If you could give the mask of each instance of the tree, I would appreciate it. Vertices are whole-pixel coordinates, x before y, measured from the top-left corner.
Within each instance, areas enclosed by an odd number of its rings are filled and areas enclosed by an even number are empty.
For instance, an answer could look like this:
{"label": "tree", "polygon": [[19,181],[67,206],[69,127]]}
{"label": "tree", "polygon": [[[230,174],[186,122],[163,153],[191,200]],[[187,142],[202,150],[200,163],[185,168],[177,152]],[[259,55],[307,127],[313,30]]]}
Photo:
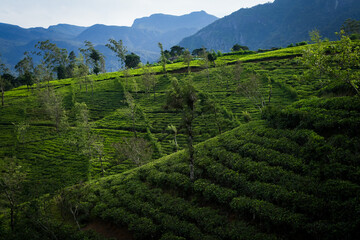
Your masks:
{"label": "tree", "polygon": [[188,71],[189,74],[191,70],[190,69],[190,64],[192,60],[193,57],[192,56],[190,53],[190,52],[187,48],[183,53],[183,55],[184,63],[187,65]]}
{"label": "tree", "polygon": [[69,138],[70,142],[71,143],[75,144],[80,151],[86,156],[89,151],[90,153],[89,148],[88,139],[90,139],[91,135],[91,125],[89,121],[89,112],[86,103],[81,103],[75,102],[74,108],[75,116],[75,133],[73,138]]}
{"label": "tree", "polygon": [[79,49],[82,54],[84,55],[86,64],[88,65],[89,69],[91,69],[93,73],[97,75],[97,74],[101,72],[105,72],[105,59],[104,55],[97,50],[95,48],[93,44],[89,41],[84,41],[85,47],[87,48],[81,48]]}
{"label": "tree", "polygon": [[137,165],[135,166],[140,166],[150,161],[153,153],[153,150],[151,146],[147,141],[142,138],[139,138],[133,137],[131,138],[122,138],[122,141],[115,143],[112,145],[115,151],[115,154],[119,159],[121,161],[128,159],[134,163]]}
{"label": "tree", "polygon": [[244,71],[244,69],[241,62],[237,62],[237,63],[233,69],[233,79],[239,84],[241,83],[242,75]]}
{"label": "tree", "polygon": [[196,115],[196,104],[198,100],[197,93],[190,79],[181,83],[179,83],[177,79],[173,77],[172,83],[172,87],[167,94],[165,109],[174,109],[180,111],[182,115],[182,125],[184,126],[187,137],[187,142],[189,153],[189,159],[190,177],[191,181],[194,181],[194,146],[193,148],[194,134],[193,123],[195,119]]}
{"label": "tree", "polygon": [[135,138],[137,138],[136,128],[135,127],[136,121],[138,117],[139,113],[139,109],[134,99],[130,93],[128,92],[126,92],[125,94],[127,105],[128,103],[128,114],[131,119],[132,123],[132,128],[134,135]]}
{"label": "tree", "polygon": [[341,38],[340,41],[333,43],[324,42],[317,30],[311,33],[312,40],[317,43],[310,46],[305,50],[301,59],[302,63],[308,68],[306,75],[312,78],[317,77],[322,84],[327,86],[336,84],[339,85],[348,86],[355,94],[360,95],[359,89],[360,83],[360,72],[356,70],[360,67],[360,47],[354,42],[342,30],[339,34]]}
{"label": "tree", "polygon": [[87,76],[89,72],[89,68],[88,67],[84,62],[84,58],[82,54],[80,53],[78,57],[76,59],[76,64],[74,70],[74,77],[78,78],[79,86],[80,86],[80,90],[81,92],[81,87],[83,83],[86,85],[86,93],[87,91]]}
{"label": "tree", "polygon": [[257,76],[255,74],[251,74],[249,78],[245,80],[238,84],[237,91],[239,93],[243,96],[248,98],[254,105],[258,107],[261,112],[264,107],[265,107],[266,103],[265,97],[263,95],[260,88],[261,87],[261,83]]}
{"label": "tree", "polygon": [[139,65],[140,61],[140,57],[134,53],[132,53],[125,56],[125,66],[128,68],[135,68]]}
{"label": "tree", "polygon": [[208,53],[208,57],[207,55],[208,60],[214,64],[215,67],[216,65],[216,63],[215,62],[217,58],[217,53],[216,55],[215,51],[210,52],[212,53]]}
{"label": "tree", "polygon": [[352,19],[347,19],[342,26],[341,29],[347,36],[353,36],[353,37],[360,34],[360,21],[359,21]]}
{"label": "tree", "polygon": [[210,74],[209,69],[210,65],[209,62],[209,58],[208,58],[209,56],[208,51],[207,53],[206,48],[203,47],[202,50],[201,55],[200,55],[202,59],[202,67],[206,69],[206,73],[208,81],[208,85],[210,85]]}
{"label": "tree", "polygon": [[89,112],[86,103],[80,103],[76,102],[74,110],[75,110],[75,129],[73,137],[74,138],[70,138],[70,143],[75,144],[80,152],[85,156],[91,160],[97,157],[100,163],[101,167],[101,171],[102,177],[104,174],[103,158],[104,156],[104,138],[98,135],[93,133],[91,124],[89,121]]}
{"label": "tree", "polygon": [[58,79],[62,79],[66,77],[65,73],[65,69],[68,62],[68,57],[67,59],[68,54],[66,49],[59,48],[55,43],[52,43],[48,40],[44,41],[39,41],[35,46],[39,51],[34,53],[37,55],[42,57],[41,62],[42,65],[47,69],[50,74],[51,78],[48,79],[51,80],[52,78],[52,73],[56,71]]}
{"label": "tree", "polygon": [[25,180],[26,176],[26,172],[25,172],[23,167],[19,164],[17,160],[13,158],[4,158],[0,163],[1,164],[0,171],[0,190],[1,194],[5,197],[7,204],[10,210],[10,227],[13,232],[16,224],[16,217],[20,203],[21,203],[21,197],[23,189],[23,184]]}
{"label": "tree", "polygon": [[166,73],[166,65],[167,59],[164,53],[163,46],[159,41],[158,45],[160,49],[161,56],[160,57],[160,61],[162,65],[163,69],[163,72]]}
{"label": "tree", "polygon": [[238,45],[240,44],[236,44],[232,47],[231,51],[233,52],[242,51],[240,50],[245,51],[250,49],[246,46]]}
{"label": "tree", "polygon": [[202,52],[203,54],[203,50],[204,48],[206,52],[206,48],[203,47],[203,48],[194,49],[192,52],[192,55],[195,56],[201,56]]}
{"label": "tree", "polygon": [[94,156],[94,155],[98,157],[98,161],[100,162],[101,170],[101,175],[104,176],[104,172],[105,172],[103,163],[104,151],[104,138],[98,135],[92,135],[90,139],[88,140],[90,140],[89,145],[90,143],[90,149],[91,151],[90,156]]}
{"label": "tree", "polygon": [[28,123],[24,122],[20,122],[18,123],[13,123],[14,125],[15,145],[14,143],[14,151],[16,154],[18,149],[17,149],[19,145],[23,145],[25,141],[26,134],[30,126]]}
{"label": "tree", "polygon": [[176,153],[177,152],[179,147],[177,141],[177,133],[178,133],[177,129],[174,125],[170,124],[172,125],[168,125],[167,129],[173,132],[174,134],[174,140],[170,142],[175,146]]}
{"label": "tree", "polygon": [[15,70],[18,72],[20,81],[21,83],[26,85],[28,90],[29,90],[29,88],[34,82],[34,77],[33,73],[34,69],[33,59],[28,52],[25,52],[24,54],[24,58],[18,62],[15,66]]}
{"label": "tree", "polygon": [[184,48],[177,45],[170,48],[170,53],[171,57],[180,56],[184,53]]}
{"label": "tree", "polygon": [[229,79],[232,79],[233,75],[232,77],[231,71],[228,70],[226,64],[222,63],[220,63],[215,72],[216,77],[218,80],[218,82],[224,82],[225,79],[226,85],[226,89],[229,90]]}
{"label": "tree", "polygon": [[119,59],[121,67],[123,66],[125,62],[125,58],[127,51],[126,47],[123,44],[122,40],[117,41],[113,39],[109,39],[109,43],[105,45],[107,47],[114,52]]}
{"label": "tree", "polygon": [[47,83],[48,90],[50,87],[50,82],[53,78],[53,74],[49,68],[42,64],[38,64],[35,68],[34,71],[35,81],[37,89],[39,90],[44,82],[48,82]]}
{"label": "tree", "polygon": [[213,119],[216,125],[218,130],[218,134],[221,134],[222,132],[222,125],[221,106],[215,101],[213,97],[208,94],[202,93],[199,96],[201,104],[202,110],[202,112],[207,113],[209,113],[213,115],[214,119]]}
{"label": "tree", "polygon": [[125,80],[125,90],[128,91],[129,91],[128,86],[128,80],[131,76],[132,77],[128,68],[126,68],[123,72]]}
{"label": "tree", "polygon": [[77,59],[76,55],[74,51],[71,51],[69,54],[68,58],[69,62],[66,68],[66,77],[71,78],[75,77],[75,71],[77,63]]}
{"label": "tree", "polygon": [[5,64],[0,61],[0,86],[2,97],[2,106],[4,106],[4,100],[5,90],[9,84],[9,82],[5,77],[4,79],[3,74],[7,73],[9,71],[7,67],[6,68]]}
{"label": "tree", "polygon": [[63,105],[63,99],[61,95],[57,94],[54,90],[50,88],[48,91],[43,91],[39,93],[39,99],[41,106],[43,106],[45,112],[49,117],[55,124],[56,129],[58,132],[67,129],[68,125],[67,117],[65,109]]}
{"label": "tree", "polygon": [[156,99],[156,89],[157,79],[153,72],[152,71],[150,67],[146,66],[144,66],[143,69],[142,81],[145,88],[146,93],[149,93],[151,88],[153,89],[154,97],[154,102]]}

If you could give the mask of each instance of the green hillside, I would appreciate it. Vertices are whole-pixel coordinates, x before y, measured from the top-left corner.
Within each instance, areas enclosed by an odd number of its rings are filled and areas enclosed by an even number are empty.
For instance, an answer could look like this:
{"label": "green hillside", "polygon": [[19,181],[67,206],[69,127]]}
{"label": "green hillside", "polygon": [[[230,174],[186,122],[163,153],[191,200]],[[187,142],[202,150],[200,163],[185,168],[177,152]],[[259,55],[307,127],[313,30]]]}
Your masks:
{"label": "green hillside", "polygon": [[[7,159],[14,157],[27,171],[23,196],[22,211],[17,220],[19,225],[27,226],[27,237],[31,236],[35,239],[53,239],[53,234],[73,234],[71,239],[86,239],[61,226],[67,222],[76,227],[77,221],[86,229],[98,230],[105,225],[111,229],[105,237],[118,237],[122,239],[338,239],[354,239],[359,233],[360,185],[359,153],[360,97],[347,94],[348,89],[338,85],[327,85],[313,78],[308,80],[304,77],[305,67],[296,57],[301,56],[305,46],[247,55],[232,54],[221,56],[207,71],[200,60],[192,61],[190,76],[184,63],[167,64],[168,74],[163,74],[160,66],[150,67],[157,81],[155,94],[143,84],[145,74],[143,69],[130,70],[130,78],[122,72],[92,76],[87,84],[76,79],[54,81],[31,89],[20,87],[5,93],[5,106],[0,109],[0,158]],[[165,108],[167,95],[174,77],[180,82],[191,81],[199,96],[198,115],[194,123],[195,143],[195,181],[190,181],[185,132],[181,125],[181,113]],[[133,161],[117,159],[113,144],[133,135],[135,129],[138,136],[148,140],[153,148],[152,161],[138,168]],[[91,133],[102,137],[104,148],[101,157],[84,155],[75,141],[81,133],[75,113],[76,103],[86,103],[89,113]],[[55,122],[38,100],[39,92],[53,92],[60,94],[69,126],[63,130],[57,130]],[[242,83],[249,83],[255,78],[259,84],[257,95],[246,96],[238,87]],[[125,91],[129,91],[140,110],[133,126]],[[175,135],[167,127],[172,124],[179,130],[177,137],[180,151],[176,153],[172,141]],[[216,103],[216,112],[207,112],[202,104],[207,98]],[[4,208],[1,218],[6,233],[9,219]],[[30,221],[33,210],[38,208],[39,222]],[[259,96],[264,100],[265,107],[261,110],[257,107]],[[91,234],[87,239],[97,239]]]}

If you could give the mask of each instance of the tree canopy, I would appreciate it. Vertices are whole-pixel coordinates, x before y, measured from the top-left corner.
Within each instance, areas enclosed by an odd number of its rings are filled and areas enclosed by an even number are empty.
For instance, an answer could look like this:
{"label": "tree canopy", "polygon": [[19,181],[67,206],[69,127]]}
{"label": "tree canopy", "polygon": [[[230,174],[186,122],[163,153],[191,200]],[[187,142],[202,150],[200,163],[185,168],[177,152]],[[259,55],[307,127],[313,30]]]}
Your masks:
{"label": "tree canopy", "polygon": [[134,68],[138,66],[140,62],[140,57],[134,53],[132,53],[125,56],[125,66],[128,68]]}

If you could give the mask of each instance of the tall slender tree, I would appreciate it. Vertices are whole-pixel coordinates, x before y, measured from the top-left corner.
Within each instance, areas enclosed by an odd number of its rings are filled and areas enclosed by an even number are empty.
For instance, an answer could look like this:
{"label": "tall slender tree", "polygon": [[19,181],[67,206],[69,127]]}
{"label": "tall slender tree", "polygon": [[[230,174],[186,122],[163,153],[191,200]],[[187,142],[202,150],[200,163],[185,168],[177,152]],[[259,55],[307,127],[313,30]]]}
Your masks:
{"label": "tall slender tree", "polygon": [[118,58],[120,63],[120,67],[123,67],[125,63],[125,57],[127,53],[127,49],[126,48],[123,44],[122,40],[117,41],[113,39],[109,39],[109,43],[105,45],[107,47],[115,53]]}
{"label": "tall slender tree", "polygon": [[19,78],[22,84],[26,84],[28,90],[33,83],[34,81],[34,68],[33,59],[29,53],[27,52],[24,53],[24,58],[18,62],[15,66],[15,70],[18,72]]}
{"label": "tall slender tree", "polygon": [[85,47],[86,48],[81,48],[79,49],[85,58],[85,61],[89,68],[92,72],[93,73],[97,74],[101,72],[105,72],[105,59],[104,55],[97,50],[95,48],[93,44],[89,41],[84,41]]}
{"label": "tall slender tree", "polygon": [[194,148],[193,144],[194,140],[194,132],[193,125],[196,115],[196,106],[198,99],[198,95],[196,91],[190,78],[183,82],[179,83],[177,79],[173,77],[172,82],[172,87],[167,94],[165,108],[170,109],[174,109],[180,111],[182,115],[182,124],[185,129],[185,132],[187,136],[187,142],[189,154],[189,159],[190,177],[191,181],[194,181]]}
{"label": "tall slender tree", "polygon": [[4,106],[4,100],[5,90],[8,84],[9,84],[8,80],[4,77],[2,76],[10,70],[6,67],[6,65],[0,61],[0,88],[2,96],[2,106]]}
{"label": "tall slender tree", "polygon": [[161,62],[163,68],[163,72],[166,73],[166,64],[167,60],[165,55],[162,43],[159,42],[158,45],[160,49],[160,54],[161,54],[160,58],[160,62]]}
{"label": "tall slender tree", "polygon": [[153,72],[152,71],[150,67],[146,66],[144,66],[143,69],[142,81],[144,86],[147,93],[149,93],[151,88],[153,89],[154,97],[154,102],[156,99],[156,89],[157,79]]}
{"label": "tall slender tree", "polygon": [[187,49],[183,52],[183,56],[184,62],[187,66],[188,72],[189,73],[191,72],[190,68],[190,64],[193,58],[189,50]]}

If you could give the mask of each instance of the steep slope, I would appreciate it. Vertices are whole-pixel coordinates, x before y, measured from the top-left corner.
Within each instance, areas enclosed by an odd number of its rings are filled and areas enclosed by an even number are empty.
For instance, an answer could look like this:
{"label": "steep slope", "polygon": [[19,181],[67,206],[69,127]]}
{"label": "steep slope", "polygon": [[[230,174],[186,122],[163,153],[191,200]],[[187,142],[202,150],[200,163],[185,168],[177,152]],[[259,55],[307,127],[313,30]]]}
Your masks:
{"label": "steep slope", "polygon": [[[357,214],[360,206],[359,198],[360,194],[359,153],[360,102],[358,97],[340,97],[325,99],[317,98],[301,101],[283,110],[269,113],[268,122],[256,122],[250,123],[198,145],[196,149],[196,181],[190,182],[188,175],[188,162],[185,152],[173,154],[134,170],[86,184],[79,188],[69,189],[69,196],[82,196],[78,200],[87,220],[100,219],[105,222],[110,222],[119,227],[126,226],[134,235],[135,239],[290,239],[356,239],[359,233],[360,220]],[[271,125],[281,127],[272,129]]]}
{"label": "steep slope", "polygon": [[[124,99],[124,86],[128,89],[134,97],[138,106],[143,111],[143,116],[139,116],[135,126],[139,136],[147,139],[156,138],[163,154],[169,154],[175,151],[171,142],[174,134],[166,128],[171,124],[178,128],[177,140],[180,150],[186,146],[186,138],[183,131],[180,127],[181,114],[164,109],[166,94],[171,84],[171,78],[157,73],[156,100],[152,93],[148,95],[143,82],[142,69],[129,72],[136,77],[125,79],[122,73],[115,73],[92,76],[93,83],[85,83],[76,78],[50,82],[62,97],[64,106],[69,116],[70,124],[73,125],[74,115],[73,111],[74,101],[81,103],[86,103],[90,113],[90,120],[95,131],[106,139],[105,143],[104,162],[105,175],[119,173],[134,167],[132,161],[118,162],[113,154],[112,143],[120,141],[122,137],[133,137],[131,121],[128,112],[128,106]],[[100,162],[96,161],[90,161],[79,152],[73,144],[67,142],[68,135],[56,134],[51,117],[45,114],[39,103],[36,89],[27,90],[26,85],[5,93],[5,106],[0,109],[0,158],[11,156],[14,151],[18,159],[29,167],[29,178],[30,186],[36,183],[42,193],[51,192],[85,179],[99,177],[101,173]],[[219,134],[218,123],[223,132],[233,128],[243,121],[242,112],[247,111],[253,119],[259,119],[260,113],[250,100],[235,93],[237,81],[234,77],[234,65],[209,69],[210,83],[205,72],[193,73],[194,86],[200,91],[214,95],[214,101],[218,104],[217,124],[212,114],[198,117],[194,124],[194,131],[198,133],[195,138],[196,144]],[[256,54],[252,56],[233,55],[219,58],[217,64],[235,61],[240,58],[243,62],[252,61],[256,62],[243,63],[244,70],[241,78],[247,79],[254,70],[262,77],[266,73],[273,79],[272,100],[273,104],[287,105],[293,102],[295,98],[291,96],[280,84],[285,79],[292,79],[292,75],[299,75],[303,70],[300,66],[294,65],[294,61],[288,59],[269,62],[261,59],[281,55],[284,50],[272,53]],[[25,122],[30,124],[23,138],[21,148],[15,149],[16,135],[14,123],[19,124]],[[167,65],[168,71],[181,72],[186,69],[186,65],[182,63]],[[268,83],[267,79],[262,79],[262,92],[266,95]],[[187,75],[174,73],[179,80],[187,79]],[[194,69],[199,70],[199,61],[193,61]],[[155,151],[154,159],[160,157],[159,151]],[[153,71],[161,72],[161,67],[154,67]],[[291,53],[295,48],[287,49]],[[275,69],[280,65],[282,69]],[[65,177],[73,175],[77,177]],[[148,132],[148,125],[151,132]]]}
{"label": "steep slope", "polygon": [[225,51],[229,51],[235,43],[248,46],[253,50],[262,49],[268,49],[272,47],[284,47],[292,43],[309,40],[309,32],[317,28],[324,37],[334,40],[336,37],[334,33],[338,31],[347,18],[360,19],[360,2],[355,0],[319,0],[315,1],[305,0],[275,0],[274,2],[247,9],[241,9],[217,21],[201,30],[193,36],[183,39],[180,43],[181,46],[192,49],[198,48],[204,46],[210,49]]}
{"label": "steep slope", "polygon": [[[143,70],[137,69],[130,72],[133,77],[125,78],[122,72],[91,76],[92,84],[74,79],[52,81],[51,85],[62,98],[72,125],[74,101],[87,103],[94,132],[104,138],[103,164],[105,169],[104,177],[100,177],[101,169],[97,158],[90,159],[81,154],[79,148],[70,141],[72,128],[60,133],[55,131],[53,121],[43,113],[36,96],[40,88],[27,90],[25,86],[5,92],[5,106],[0,109],[0,159],[15,156],[27,170],[27,180],[25,186],[26,203],[22,205],[18,220],[20,240],[32,235],[36,239],[53,239],[64,220],[76,224],[74,220],[89,228],[108,226],[115,232],[123,232],[129,237],[129,229],[135,239],[208,239],[300,239],[355,239],[359,234],[360,184],[359,145],[360,113],[360,101],[358,96],[319,97],[323,86],[318,80],[298,81],[306,69],[294,57],[301,53],[302,46],[258,54],[246,55],[234,53],[219,57],[216,61],[217,67],[209,70],[209,79],[206,71],[190,74],[194,84],[199,91],[212,94],[226,114],[223,131],[232,130],[220,135],[216,126],[214,116],[200,115],[194,125],[196,147],[195,156],[195,181],[189,181],[189,166],[186,150],[171,154],[138,168],[128,161],[118,162],[113,156],[112,143],[120,141],[122,137],[133,136],[127,105],[124,100],[124,88],[128,89],[142,110],[142,117],[135,125],[139,137],[155,139],[163,148],[165,155],[174,152],[170,142],[174,136],[165,129],[170,124],[179,125],[181,115],[163,108],[172,73],[180,80],[190,77],[180,72],[187,69],[184,63],[168,64],[168,75],[161,74],[161,66],[153,67],[158,83],[155,96],[147,94],[142,81]],[[249,80],[255,76],[259,77],[260,91],[267,99],[271,95],[271,104],[261,113],[250,99],[235,93],[239,82]],[[27,131],[20,138],[15,127],[24,122],[29,124]],[[8,221],[7,214],[0,216],[0,234]],[[180,129],[178,139],[181,147],[186,146],[186,137]],[[242,118],[245,110],[254,120],[247,124]],[[45,200],[58,190],[59,194],[50,203]],[[195,59],[191,64],[198,70],[201,62]],[[71,238],[57,236],[60,239],[86,239],[85,237]],[[43,90],[48,92],[48,87],[44,85]],[[55,218],[49,218],[54,211]]]}

